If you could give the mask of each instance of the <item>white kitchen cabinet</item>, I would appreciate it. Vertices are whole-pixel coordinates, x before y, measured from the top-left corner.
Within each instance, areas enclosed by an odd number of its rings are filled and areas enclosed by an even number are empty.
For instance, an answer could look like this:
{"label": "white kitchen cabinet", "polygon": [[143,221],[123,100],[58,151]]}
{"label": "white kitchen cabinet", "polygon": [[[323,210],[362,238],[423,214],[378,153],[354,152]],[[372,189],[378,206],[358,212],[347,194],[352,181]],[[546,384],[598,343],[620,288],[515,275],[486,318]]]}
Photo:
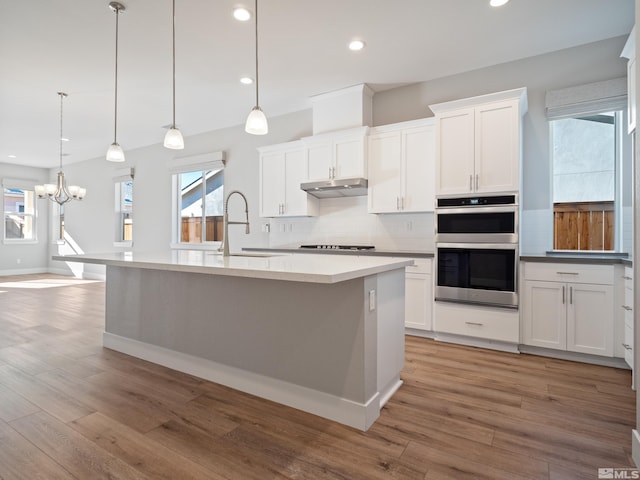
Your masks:
{"label": "white kitchen cabinet", "polygon": [[413,266],[406,267],[405,280],[405,327],[409,329],[428,331],[432,331],[433,303],[433,288],[432,259],[416,258]]}
{"label": "white kitchen cabinet", "polygon": [[436,116],[436,164],[435,189],[437,195],[454,195],[473,193],[494,193],[519,191],[520,181],[521,147],[521,120],[527,109],[526,87],[503,92],[438,104],[429,106]]}
{"label": "white kitchen cabinet", "polygon": [[634,299],[633,268],[628,266],[624,268],[623,280],[624,290],[622,297],[622,305],[624,320],[624,332],[622,345],[624,349],[624,357],[626,362],[633,371],[634,327],[634,320],[633,309]]}
{"label": "white kitchen cabinet", "polygon": [[366,138],[368,127],[357,127],[357,128],[311,136],[301,139],[307,149],[307,180],[312,181],[346,178],[367,178]]}
{"label": "white kitchen cabinet", "polygon": [[260,217],[308,216],[314,216],[318,214],[318,200],[300,189],[300,184],[307,180],[306,159],[306,148],[301,141],[287,143],[260,148]]}
{"label": "white kitchen cabinet", "polygon": [[435,124],[433,118],[378,127],[370,130],[368,145],[368,213],[401,213],[433,211],[434,205],[435,141]]}
{"label": "white kitchen cabinet", "polygon": [[627,66],[627,105],[628,109],[627,122],[627,131],[629,134],[636,130],[636,109],[636,70],[635,63],[636,59],[635,48],[635,26],[634,26],[629,36],[620,56],[628,59]]}
{"label": "white kitchen cabinet", "polygon": [[523,330],[523,343],[527,345],[612,357],[614,353],[614,308],[613,265],[589,265],[527,262],[523,264],[524,270],[524,292],[521,309]]}

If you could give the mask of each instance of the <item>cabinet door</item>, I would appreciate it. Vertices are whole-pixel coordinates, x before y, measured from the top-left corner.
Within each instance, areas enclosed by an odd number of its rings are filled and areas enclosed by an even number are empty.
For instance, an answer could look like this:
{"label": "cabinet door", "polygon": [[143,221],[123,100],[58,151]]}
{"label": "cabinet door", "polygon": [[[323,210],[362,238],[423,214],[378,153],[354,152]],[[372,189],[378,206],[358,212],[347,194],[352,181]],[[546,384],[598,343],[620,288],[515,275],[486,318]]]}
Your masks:
{"label": "cabinet door", "polygon": [[260,217],[276,217],[281,215],[284,201],[284,183],[285,179],[284,166],[284,154],[280,152],[270,152],[262,155],[260,159]]}
{"label": "cabinet door", "polygon": [[300,189],[300,184],[307,180],[307,171],[305,163],[305,149],[284,152],[284,175],[285,179],[284,186],[284,201],[283,214],[289,216],[301,216],[309,214],[308,207],[308,194]]}
{"label": "cabinet door", "polygon": [[423,330],[432,330],[432,294],[431,275],[408,273],[405,274],[405,327]]}
{"label": "cabinet door", "polygon": [[547,348],[566,350],[567,341],[566,328],[566,313],[567,287],[565,283],[534,281],[525,281],[525,289],[522,301],[523,335],[523,344]]}
{"label": "cabinet door", "polygon": [[448,112],[438,117],[437,124],[436,157],[436,192],[441,195],[452,194],[461,194],[473,192],[474,156],[474,108]]}
{"label": "cabinet door", "polygon": [[389,132],[369,136],[369,159],[368,200],[370,213],[381,213],[398,212],[400,204],[401,168],[402,141],[401,132]]}
{"label": "cabinet door", "polygon": [[434,182],[435,164],[435,125],[406,130],[402,132],[403,158],[403,181],[402,206],[404,212],[420,212],[433,211],[435,200],[435,186]]}
{"label": "cabinet door", "polygon": [[567,319],[567,349],[571,351],[608,356],[613,356],[613,287],[608,285],[576,284],[569,284]]}
{"label": "cabinet door", "polygon": [[332,144],[330,140],[325,141],[327,142],[313,142],[308,145],[307,155],[308,175],[308,180],[312,181],[317,180],[325,180],[331,178],[331,170],[333,166],[332,153]]}
{"label": "cabinet door", "polygon": [[362,177],[366,178],[367,174],[365,167],[364,154],[364,146],[365,136],[359,135],[355,137],[337,138],[333,144],[334,162],[335,169],[334,174],[335,178],[349,178]]}
{"label": "cabinet door", "polygon": [[519,160],[520,150],[518,101],[508,101],[477,107],[475,113],[475,172],[474,185],[477,192],[517,191],[519,186]]}

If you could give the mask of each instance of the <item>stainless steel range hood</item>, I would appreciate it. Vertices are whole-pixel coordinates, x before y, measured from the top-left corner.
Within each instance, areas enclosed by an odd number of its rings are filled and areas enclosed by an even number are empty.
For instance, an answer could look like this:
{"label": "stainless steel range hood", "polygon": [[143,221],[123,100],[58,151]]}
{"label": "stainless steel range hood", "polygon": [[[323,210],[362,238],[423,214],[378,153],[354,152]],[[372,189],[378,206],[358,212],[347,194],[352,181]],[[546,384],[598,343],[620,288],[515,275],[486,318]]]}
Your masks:
{"label": "stainless steel range hood", "polygon": [[301,183],[300,188],[309,194],[318,198],[330,198],[367,195],[367,189],[368,183],[366,179],[362,178],[350,178],[346,179],[334,179]]}

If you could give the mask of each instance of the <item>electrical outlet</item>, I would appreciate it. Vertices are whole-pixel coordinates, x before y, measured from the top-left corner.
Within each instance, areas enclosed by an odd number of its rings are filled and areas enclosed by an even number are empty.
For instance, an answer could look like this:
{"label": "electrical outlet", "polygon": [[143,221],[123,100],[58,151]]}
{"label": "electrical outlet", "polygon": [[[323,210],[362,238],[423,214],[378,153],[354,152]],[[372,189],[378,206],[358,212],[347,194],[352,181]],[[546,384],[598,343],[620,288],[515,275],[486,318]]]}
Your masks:
{"label": "electrical outlet", "polygon": [[406,231],[410,232],[411,230],[412,232],[412,223],[411,221],[407,221],[405,227],[406,225]]}
{"label": "electrical outlet", "polygon": [[376,308],[376,290],[370,290],[369,293],[369,311],[374,311]]}

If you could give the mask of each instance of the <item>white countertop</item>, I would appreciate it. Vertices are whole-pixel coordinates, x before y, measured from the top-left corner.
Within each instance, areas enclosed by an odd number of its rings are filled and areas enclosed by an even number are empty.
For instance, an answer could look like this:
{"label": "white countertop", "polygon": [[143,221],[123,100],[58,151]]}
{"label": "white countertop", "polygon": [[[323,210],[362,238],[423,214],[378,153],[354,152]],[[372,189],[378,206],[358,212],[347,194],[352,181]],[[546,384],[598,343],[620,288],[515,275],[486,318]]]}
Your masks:
{"label": "white countertop", "polygon": [[332,256],[317,254],[261,254],[255,253],[237,254],[226,258],[215,251],[187,250],[168,250],[161,252],[120,252],[97,254],[69,255],[54,255],[53,260],[68,262],[76,262],[114,266],[231,276],[315,283],[335,283],[397,269],[413,264],[412,260],[394,259],[382,257],[348,255],[350,256]]}

